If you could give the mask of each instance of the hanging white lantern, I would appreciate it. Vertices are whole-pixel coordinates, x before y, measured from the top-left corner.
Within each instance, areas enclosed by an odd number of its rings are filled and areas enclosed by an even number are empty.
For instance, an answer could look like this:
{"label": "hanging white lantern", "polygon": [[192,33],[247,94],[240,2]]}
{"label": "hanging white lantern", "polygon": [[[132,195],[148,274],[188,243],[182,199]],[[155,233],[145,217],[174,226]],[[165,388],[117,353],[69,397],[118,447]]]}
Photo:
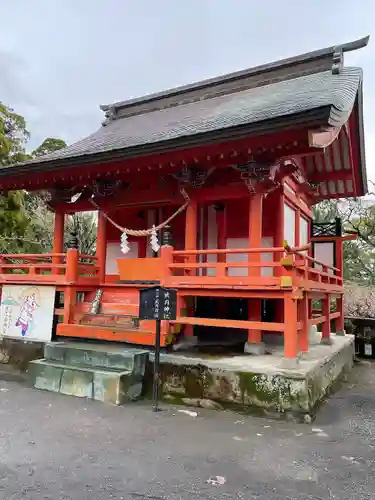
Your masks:
{"label": "hanging white lantern", "polygon": [[126,232],[123,232],[121,236],[121,243],[120,248],[122,253],[126,254],[130,251],[130,247],[128,243],[128,240]]}
{"label": "hanging white lantern", "polygon": [[150,241],[151,247],[154,252],[158,252],[160,248],[160,245],[159,245],[157,233],[155,225],[153,225],[151,235]]}

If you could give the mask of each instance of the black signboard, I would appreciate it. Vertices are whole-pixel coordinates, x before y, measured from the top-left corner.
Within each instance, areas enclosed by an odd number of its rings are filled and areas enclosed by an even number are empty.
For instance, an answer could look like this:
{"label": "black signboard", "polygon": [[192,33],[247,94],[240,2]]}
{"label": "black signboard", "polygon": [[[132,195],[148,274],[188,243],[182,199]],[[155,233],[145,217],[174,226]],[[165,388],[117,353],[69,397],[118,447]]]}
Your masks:
{"label": "black signboard", "polygon": [[166,288],[159,286],[154,286],[140,291],[139,320],[156,320],[155,341],[154,374],[153,387],[153,400],[154,398],[153,411],[155,412],[159,411],[158,401],[159,387],[160,361],[160,352],[161,320],[175,320],[177,311],[177,291],[174,289]]}
{"label": "black signboard", "polygon": [[176,320],[177,304],[177,291],[174,289],[166,288],[158,286],[154,286],[140,291],[140,299],[139,318],[142,320]]}

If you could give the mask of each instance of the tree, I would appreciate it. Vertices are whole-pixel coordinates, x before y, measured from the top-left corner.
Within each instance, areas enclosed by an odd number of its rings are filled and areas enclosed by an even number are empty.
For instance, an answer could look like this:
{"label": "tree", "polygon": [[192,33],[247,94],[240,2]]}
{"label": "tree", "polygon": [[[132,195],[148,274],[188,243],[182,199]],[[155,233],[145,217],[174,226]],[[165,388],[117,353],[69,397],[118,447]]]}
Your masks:
{"label": "tree", "polygon": [[[11,191],[0,195],[0,253],[35,252],[46,252],[52,245],[53,217],[46,209],[43,194],[26,193],[22,191]],[[60,139],[48,138],[30,155],[25,151],[30,135],[24,118],[9,107],[0,102],[0,167],[8,166],[34,157],[38,157],[66,146],[65,142]]]}
{"label": "tree", "polygon": [[372,192],[369,199],[331,200],[327,200],[320,203],[313,208],[314,220],[321,222],[328,221],[332,222],[335,217],[340,217],[342,221],[344,230],[348,234],[356,234],[358,239],[344,242],[344,279],[365,284],[375,284],[375,199],[371,199],[374,195]]}
{"label": "tree", "polygon": [[66,222],[66,231],[65,229],[66,245],[73,234],[77,237],[80,253],[88,255],[93,255],[96,247],[97,231],[97,221],[96,216],[91,212],[84,213],[77,213],[71,216],[69,216]]}
{"label": "tree", "polygon": [[26,122],[23,116],[16,113],[10,108],[0,102],[0,165],[5,166],[26,160],[31,157],[26,152],[25,147],[30,135],[26,127]]}
{"label": "tree", "polygon": [[56,138],[46,138],[41,145],[32,152],[32,157],[35,158],[40,157],[66,147],[67,145],[64,140]]}
{"label": "tree", "polygon": [[[0,195],[0,252],[7,253],[16,251],[22,246],[20,242],[25,233],[29,221],[25,214],[24,207],[24,195],[22,191],[11,191]],[[26,127],[25,119],[10,108],[0,102],[0,167],[8,166],[16,162],[23,161],[29,157],[26,153],[25,146],[29,137],[29,133]]]}

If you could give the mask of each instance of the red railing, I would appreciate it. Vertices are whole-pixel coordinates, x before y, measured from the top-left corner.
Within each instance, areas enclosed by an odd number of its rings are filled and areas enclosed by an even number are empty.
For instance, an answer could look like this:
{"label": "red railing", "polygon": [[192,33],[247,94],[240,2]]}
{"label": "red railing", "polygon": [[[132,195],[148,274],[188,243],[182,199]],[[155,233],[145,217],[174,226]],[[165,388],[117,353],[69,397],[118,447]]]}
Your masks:
{"label": "red railing", "polygon": [[[343,280],[340,270],[311,257],[306,254],[307,246],[294,248],[286,247],[191,250],[174,250],[170,246],[162,247],[159,262],[163,277],[162,281],[164,285],[177,287],[200,286],[236,286],[258,288],[285,288],[296,286],[303,288],[342,292]],[[30,254],[5,254],[0,256],[0,282],[41,282],[59,285],[69,284],[92,285],[99,284],[100,270],[95,256],[80,254],[73,248],[66,253]],[[213,256],[216,261],[209,261]]]}
{"label": "red railing", "polygon": [[[342,286],[343,280],[339,269],[306,255],[309,245],[294,248],[286,247],[227,249],[193,250],[186,250],[176,251],[167,247],[162,250],[162,259],[167,269],[166,281],[170,286],[207,285],[235,285],[266,288],[278,286],[283,287],[300,286],[304,288],[317,288],[325,290],[339,290]],[[247,260],[234,262],[229,260],[232,255],[243,255]],[[208,262],[209,256],[215,256],[217,260]],[[205,262],[198,262],[201,258]],[[269,260],[264,260],[266,255]]]}
{"label": "red railing", "polygon": [[[218,284],[234,284],[250,286],[263,284],[266,285],[276,285],[279,281],[276,276],[280,273],[274,269],[281,270],[280,258],[276,257],[285,251],[281,247],[279,248],[229,249],[195,250],[172,251],[168,264],[169,280],[176,284],[180,283],[184,285],[191,284]],[[247,258],[247,260],[239,261],[230,261],[231,256],[241,256]],[[269,254],[270,260],[264,260],[264,254]],[[210,256],[216,257],[216,261],[209,261]],[[201,258],[205,262],[198,262]]]}
{"label": "red railing", "polygon": [[96,264],[97,258],[94,256],[79,254],[77,250],[71,249],[66,254],[62,253],[32,254],[4,254],[0,255],[0,279],[4,282],[39,282],[61,284],[68,282],[91,283],[98,281],[98,274],[99,270]]}
{"label": "red railing", "polygon": [[300,285],[306,284],[308,283],[310,287],[314,286],[320,288],[331,288],[332,286],[341,287],[343,286],[343,281],[342,272],[340,269],[330,265],[311,257],[299,249],[291,249],[290,253],[292,258],[291,266],[286,263],[284,264],[286,268],[293,267],[294,273],[300,281]]}

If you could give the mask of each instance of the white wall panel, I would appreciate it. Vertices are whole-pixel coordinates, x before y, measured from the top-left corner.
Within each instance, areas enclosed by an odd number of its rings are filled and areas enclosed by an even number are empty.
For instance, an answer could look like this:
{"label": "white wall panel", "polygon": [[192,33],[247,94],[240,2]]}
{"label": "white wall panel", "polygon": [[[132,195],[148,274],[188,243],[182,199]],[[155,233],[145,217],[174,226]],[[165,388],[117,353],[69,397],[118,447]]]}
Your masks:
{"label": "white wall panel", "polygon": [[126,254],[123,254],[120,249],[120,242],[107,243],[106,268],[106,274],[115,274],[115,275],[119,274],[117,263],[117,259],[133,259],[138,257],[138,242],[129,242],[130,251]]}
{"label": "white wall panel", "polygon": [[309,240],[308,227],[308,221],[304,217],[300,216],[300,245],[302,246],[308,244]]}
{"label": "white wall panel", "polygon": [[[334,251],[335,249],[334,242],[321,242],[313,244],[314,254],[314,258],[323,263],[334,267]],[[315,267],[321,270],[323,266],[316,264]],[[333,273],[333,270],[329,270],[330,273]]]}
{"label": "white wall panel", "polygon": [[[227,262],[234,262],[238,263],[243,262],[245,267],[238,267],[228,268],[228,276],[234,277],[235,276],[248,276],[248,254],[227,254]],[[237,249],[245,248],[249,248],[249,242],[248,238],[228,238],[226,244],[226,248]],[[262,237],[262,247],[267,248],[272,248],[274,244],[274,240],[273,237]],[[263,267],[261,270],[261,276],[273,276],[274,272],[273,268],[267,267]],[[261,253],[261,260],[265,262],[274,260],[272,253]]]}
{"label": "white wall panel", "polygon": [[286,204],[284,204],[284,240],[286,240],[290,246],[295,246],[295,223],[296,211]]}

